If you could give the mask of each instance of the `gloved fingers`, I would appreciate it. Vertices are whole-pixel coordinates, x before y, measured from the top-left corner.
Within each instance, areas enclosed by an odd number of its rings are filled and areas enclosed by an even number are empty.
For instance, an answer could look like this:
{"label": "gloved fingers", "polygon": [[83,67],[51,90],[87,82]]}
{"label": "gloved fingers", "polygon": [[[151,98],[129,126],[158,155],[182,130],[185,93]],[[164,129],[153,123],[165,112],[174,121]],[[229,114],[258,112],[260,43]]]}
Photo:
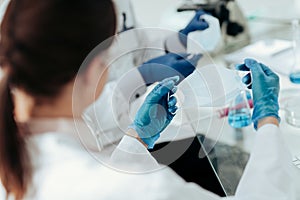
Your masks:
{"label": "gloved fingers", "polygon": [[244,62],[247,68],[248,67],[251,71],[251,68],[256,67],[260,66],[259,65],[259,63],[255,60],[250,58],[246,58],[244,61]]}
{"label": "gloved fingers", "polygon": [[263,70],[267,76],[277,76],[277,74],[276,74],[267,66],[262,63],[260,63],[261,66]]}
{"label": "gloved fingers", "polygon": [[197,64],[200,59],[203,55],[201,54],[195,54],[190,58],[188,60],[192,65],[196,67]]}
{"label": "gloved fingers", "polygon": [[[175,85],[171,90],[169,94],[169,96],[170,96],[174,95],[177,91],[178,87]],[[177,81],[176,85],[178,83]]]}
{"label": "gloved fingers", "polygon": [[155,87],[157,87],[155,91],[154,90],[155,94],[157,94],[161,99],[164,95],[165,97],[169,92],[173,91],[174,86],[175,88],[175,83],[177,82],[177,78],[176,80],[174,79],[166,78],[168,79],[165,79],[160,83]]}
{"label": "gloved fingers", "polygon": [[170,54],[174,54],[174,55],[177,60],[184,59],[185,59],[192,54],[188,53],[168,53]]}
{"label": "gloved fingers", "polygon": [[169,120],[169,122],[173,119],[176,114],[178,107],[176,106],[172,106],[174,107],[168,108],[167,120]]}
{"label": "gloved fingers", "polygon": [[246,85],[249,85],[252,81],[251,74],[249,73],[242,78],[242,82]]}
{"label": "gloved fingers", "polygon": [[[168,86],[168,83],[170,86],[170,83],[175,83],[178,82],[179,78],[178,76],[172,76],[174,77],[170,77],[163,80],[157,85],[160,86],[158,85],[164,86]],[[173,86],[174,88],[173,84],[171,84],[173,89]]]}
{"label": "gloved fingers", "polygon": [[250,69],[244,64],[237,64],[236,66],[235,64],[235,69],[241,71],[250,71]]}
{"label": "gloved fingers", "polygon": [[[190,57],[192,58],[187,58],[189,57],[180,59],[177,60],[177,64],[181,66],[189,66],[193,65],[193,67],[195,67],[194,65],[198,62],[196,62],[198,55],[195,59],[194,56]],[[200,59],[199,57],[198,61]],[[189,54],[188,56],[190,56]]]}
{"label": "gloved fingers", "polygon": [[245,59],[243,64],[239,64],[235,65],[235,69],[241,71],[250,71],[252,66],[253,66],[258,63],[257,62],[257,61],[253,59],[247,58]]}
{"label": "gloved fingers", "polygon": [[199,19],[201,15],[202,16],[204,14],[205,14],[207,13],[202,10],[198,10],[195,15],[194,18]]}
{"label": "gloved fingers", "polygon": [[170,114],[174,116],[175,115],[178,108],[177,106],[171,106],[173,107],[169,107],[168,110],[169,114]]}
{"label": "gloved fingers", "polygon": [[175,85],[179,80],[179,76],[175,76],[173,77],[167,78],[160,82],[152,91],[147,97],[147,100],[153,102],[158,102],[165,96],[170,92],[176,92],[176,88]]}
{"label": "gloved fingers", "polygon": [[180,73],[181,73],[182,76],[186,77],[192,73],[194,73],[192,72],[196,69],[194,65],[187,60],[183,59],[184,60],[179,60],[177,63],[178,69],[176,70]]}
{"label": "gloved fingers", "polygon": [[252,96],[250,92],[248,91],[246,91],[246,97],[248,100],[253,98],[252,97]]}
{"label": "gloved fingers", "polygon": [[172,98],[171,96],[168,102],[168,107],[172,107],[176,105],[177,101],[176,97],[172,96]]}
{"label": "gloved fingers", "polygon": [[254,79],[265,75],[264,71],[263,71],[262,67],[256,60],[252,59],[245,59],[245,64],[251,71],[252,77],[256,77]]}
{"label": "gloved fingers", "polygon": [[208,28],[209,28],[209,24],[203,19],[199,19],[199,20],[196,25],[197,26],[197,30],[204,30]]}
{"label": "gloved fingers", "polygon": [[184,62],[188,61],[190,63],[195,66],[199,60],[203,55],[204,54],[192,54],[186,53],[182,53],[178,55],[182,56],[178,58],[177,57],[178,62],[184,63]]}

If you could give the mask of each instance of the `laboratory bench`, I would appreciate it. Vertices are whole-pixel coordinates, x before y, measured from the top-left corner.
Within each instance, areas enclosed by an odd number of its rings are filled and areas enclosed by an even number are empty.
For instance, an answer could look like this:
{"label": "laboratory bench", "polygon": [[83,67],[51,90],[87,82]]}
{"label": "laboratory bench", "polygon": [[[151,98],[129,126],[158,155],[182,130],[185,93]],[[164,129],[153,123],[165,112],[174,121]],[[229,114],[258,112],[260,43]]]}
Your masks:
{"label": "laboratory bench", "polygon": [[[255,135],[256,133],[252,125],[242,128],[236,129],[231,127],[228,123],[226,118],[218,119],[211,113],[217,110],[207,107],[197,106],[179,110],[177,115],[171,125],[162,135],[159,141],[161,143],[172,140],[180,140],[191,137],[197,137],[201,144],[202,148],[199,153],[199,157],[207,156],[213,169],[217,176],[227,196],[234,194],[238,183],[249,158],[249,154],[253,146]],[[291,20],[300,18],[300,4],[298,0],[278,1],[261,0],[247,1],[243,1],[239,0],[238,2],[247,19],[249,31],[251,38],[250,43],[262,40],[277,39],[292,40],[292,31]],[[182,14],[175,13],[176,7],[184,1],[177,0],[151,1],[151,5],[156,11],[155,17],[150,9],[144,9],[148,5],[146,1],[134,0],[134,9],[141,25],[147,27],[173,28],[176,31],[192,17],[191,13]],[[285,141],[293,156],[300,155],[300,128],[293,127],[286,122],[284,109],[280,109],[281,122],[280,127]],[[287,76],[279,70],[281,90],[279,100],[281,107],[286,99],[298,93],[300,97],[300,85],[292,84]],[[224,50],[212,58],[214,64],[227,68],[232,68],[232,64],[225,60]],[[193,120],[201,118],[201,114],[203,116],[211,115],[212,117],[197,121]],[[201,68],[206,61],[200,61],[198,67]],[[177,131],[179,126],[182,131]],[[178,97],[180,103],[181,94]],[[274,72],[279,72],[275,68]]]}

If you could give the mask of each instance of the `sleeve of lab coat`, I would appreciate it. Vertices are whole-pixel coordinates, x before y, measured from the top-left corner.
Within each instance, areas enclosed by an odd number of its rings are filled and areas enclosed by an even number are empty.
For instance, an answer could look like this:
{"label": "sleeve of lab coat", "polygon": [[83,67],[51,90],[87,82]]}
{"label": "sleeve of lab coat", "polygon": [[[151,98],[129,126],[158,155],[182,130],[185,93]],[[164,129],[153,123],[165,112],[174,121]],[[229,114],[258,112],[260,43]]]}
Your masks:
{"label": "sleeve of lab coat", "polygon": [[285,144],[278,127],[274,125],[269,124],[263,126],[258,130],[254,147],[247,165],[236,192],[235,199],[242,200],[264,200],[268,199],[277,200],[291,200],[295,199],[294,193],[295,191],[292,174],[295,168],[292,164],[292,158]]}
{"label": "sleeve of lab coat", "polygon": [[147,189],[143,191],[137,191],[136,194],[138,197],[140,193],[148,199],[171,199],[208,200],[220,200],[220,197],[210,192],[205,190],[197,185],[193,183],[188,183],[186,182],[168,167],[160,165],[157,162],[151,155],[147,149],[136,139],[132,137],[128,136],[124,136],[116,149],[113,153],[111,159],[111,165],[115,168],[117,167],[118,171],[123,171],[130,172],[130,174],[141,174],[141,178],[142,182],[140,182],[138,187],[145,185],[147,185]]}
{"label": "sleeve of lab coat", "polygon": [[[110,160],[110,164],[114,167],[118,169],[124,171],[122,170],[130,171],[134,173],[141,173],[150,171],[158,169],[160,166],[156,160],[151,155],[147,149],[136,139],[132,137],[128,136],[125,135],[120,142],[112,154]],[[127,164],[130,163],[130,165]]]}
{"label": "sleeve of lab coat", "polygon": [[[292,200],[296,199],[295,191],[296,192],[292,174],[296,168],[292,165],[291,156],[285,145],[278,127],[274,125],[265,125],[258,130],[254,147],[251,153],[251,156],[245,170],[239,185],[235,196],[226,198],[226,199],[243,200],[264,200],[268,199],[277,200]],[[125,163],[129,157],[131,163],[135,162],[141,164],[140,166],[147,165],[152,162],[154,168],[158,166],[146,149],[136,139],[125,136],[114,153],[114,157],[115,161],[123,160]],[[184,181],[178,182],[171,180],[163,190],[172,191],[169,195],[177,198],[183,195],[188,199],[221,199],[221,198],[206,191],[194,184],[186,183]],[[139,156],[135,156],[137,152],[144,153],[145,156],[143,162],[139,162]],[[170,175],[168,180],[177,179]],[[130,149],[132,155],[128,155],[128,149]],[[147,162],[147,156],[149,160]]]}
{"label": "sleeve of lab coat", "polygon": [[[126,128],[131,122],[129,115],[131,103],[144,94],[147,90],[145,83],[137,68],[133,68],[127,73],[115,81],[112,81],[106,84],[100,97],[84,111],[83,117],[88,124],[91,129],[97,135],[102,133],[100,132],[106,132],[115,128],[118,127],[122,129]],[[116,135],[118,139],[122,138]]]}

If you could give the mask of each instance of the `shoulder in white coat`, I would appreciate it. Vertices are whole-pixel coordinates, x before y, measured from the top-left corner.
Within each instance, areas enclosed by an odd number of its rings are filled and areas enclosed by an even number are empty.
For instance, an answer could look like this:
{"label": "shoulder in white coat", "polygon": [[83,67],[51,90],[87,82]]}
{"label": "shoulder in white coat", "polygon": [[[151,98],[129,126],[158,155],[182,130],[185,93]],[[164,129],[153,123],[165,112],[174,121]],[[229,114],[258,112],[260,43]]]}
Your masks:
{"label": "shoulder in white coat", "polygon": [[[101,160],[97,160],[79,146],[76,146],[76,142],[57,133],[40,136],[34,140],[36,148],[35,159],[35,165],[34,186],[27,199],[41,199],[45,200],[60,199],[73,199],[71,200],[87,199],[91,200],[95,199],[127,199],[134,200],[147,199],[151,200],[158,199],[202,199],[211,200],[220,199],[217,196],[204,190],[195,184],[187,183],[183,180],[167,167],[162,167],[158,170],[142,173],[135,173],[131,171],[127,171],[114,168],[106,163],[101,162]],[[126,163],[130,165],[135,163]],[[43,149],[39,150],[41,146]]]}

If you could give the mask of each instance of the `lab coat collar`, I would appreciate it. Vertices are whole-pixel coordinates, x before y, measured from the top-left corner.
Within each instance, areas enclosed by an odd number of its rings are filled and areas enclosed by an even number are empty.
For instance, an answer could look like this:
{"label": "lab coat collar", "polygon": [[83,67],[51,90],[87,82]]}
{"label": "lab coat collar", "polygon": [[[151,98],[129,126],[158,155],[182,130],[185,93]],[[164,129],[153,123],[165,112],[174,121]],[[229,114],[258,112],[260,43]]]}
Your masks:
{"label": "lab coat collar", "polygon": [[[115,141],[114,136],[114,132],[100,133],[95,132],[85,121],[80,118],[58,118],[54,119],[48,118],[40,118],[36,119],[32,119],[26,124],[29,132],[35,135],[48,132],[54,132],[64,133],[75,138],[87,149],[94,152],[98,152]],[[99,136],[103,136],[100,139]],[[114,140],[110,140],[113,138]]]}
{"label": "lab coat collar", "polygon": [[72,118],[35,118],[26,123],[29,130],[31,134],[40,134],[48,132],[57,132],[61,133],[61,132],[65,133],[72,134],[76,131],[76,127],[87,128],[87,127],[81,119],[76,120]]}
{"label": "lab coat collar", "polygon": [[[62,119],[33,119],[26,123],[26,126],[31,135],[27,137],[26,141],[30,157],[35,158],[33,161],[33,167],[38,167],[47,163],[54,163],[57,159],[62,160],[72,157],[74,155],[74,151],[79,153],[91,151],[97,151],[96,142],[93,136],[86,125],[82,120],[78,120],[68,119],[60,118]],[[84,149],[87,151],[82,151]]]}

